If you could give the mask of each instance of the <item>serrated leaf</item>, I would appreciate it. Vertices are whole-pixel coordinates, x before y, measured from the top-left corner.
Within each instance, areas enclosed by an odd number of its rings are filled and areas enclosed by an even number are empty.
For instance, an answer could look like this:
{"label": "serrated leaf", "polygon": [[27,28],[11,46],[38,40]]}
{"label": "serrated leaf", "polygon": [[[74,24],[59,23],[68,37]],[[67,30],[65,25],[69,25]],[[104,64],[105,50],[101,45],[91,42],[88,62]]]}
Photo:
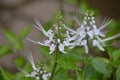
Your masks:
{"label": "serrated leaf", "polygon": [[107,65],[102,58],[97,58],[99,57],[95,58],[92,60],[92,65],[95,70],[103,74],[108,77],[110,77],[110,74],[108,70],[107,69]]}
{"label": "serrated leaf", "polygon": [[60,60],[58,65],[61,67],[65,69],[70,69],[77,70],[81,71],[82,70],[78,67],[77,66],[75,62],[75,61],[70,60],[66,59],[62,60]]}
{"label": "serrated leaf", "polygon": [[15,40],[16,36],[13,32],[5,30],[3,31],[8,40],[10,40],[12,42],[16,41]]}
{"label": "serrated leaf", "polygon": [[5,80],[11,80],[12,78],[12,73],[11,75],[8,71],[4,70],[1,66],[0,69],[2,75]]}
{"label": "serrated leaf", "polygon": [[70,60],[73,60],[77,62],[77,61],[81,62],[80,61],[82,62],[84,58],[84,53],[83,55],[84,52],[85,51],[79,48],[75,48],[73,49],[65,52],[68,52],[65,54],[60,54],[59,56],[62,58]]}
{"label": "serrated leaf", "polygon": [[1,57],[12,52],[11,47],[8,45],[2,45],[4,46],[0,46],[0,57]]}
{"label": "serrated leaf", "polygon": [[116,71],[116,77],[117,79],[115,80],[120,80],[120,64]]}
{"label": "serrated leaf", "polygon": [[120,59],[120,50],[117,50],[112,53],[112,57],[114,61],[118,59],[119,57]]}
{"label": "serrated leaf", "polygon": [[31,27],[27,27],[21,31],[18,36],[21,40],[22,39],[26,37],[30,32],[31,31]]}

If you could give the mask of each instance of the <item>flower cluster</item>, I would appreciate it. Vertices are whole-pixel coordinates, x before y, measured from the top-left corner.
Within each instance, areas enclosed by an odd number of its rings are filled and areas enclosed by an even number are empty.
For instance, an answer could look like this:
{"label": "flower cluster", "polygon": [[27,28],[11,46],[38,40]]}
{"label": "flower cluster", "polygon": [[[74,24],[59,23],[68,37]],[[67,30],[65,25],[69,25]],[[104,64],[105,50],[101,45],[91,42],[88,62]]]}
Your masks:
{"label": "flower cluster", "polygon": [[[118,34],[114,36],[107,38],[105,38],[105,34],[102,31],[106,26],[110,24],[112,20],[107,19],[103,20],[103,21],[100,26],[97,26],[96,23],[94,15],[94,13],[92,12],[87,11],[84,15],[82,21],[79,21],[75,16],[74,19],[77,23],[79,27],[75,30],[72,29],[66,26],[61,20],[61,19],[60,15],[58,18],[60,18],[57,22],[58,22],[57,25],[53,25],[54,29],[51,28],[47,31],[43,28],[41,24],[35,19],[36,25],[34,25],[34,27],[42,32],[48,39],[46,40],[43,41],[45,42],[35,41],[33,40],[28,38],[26,39],[34,43],[45,46],[49,47],[50,51],[50,55],[52,53],[58,48],[59,51],[63,53],[67,53],[65,51],[65,47],[74,48],[76,46],[84,46],[86,54],[87,53],[89,52],[89,47],[88,49],[89,43],[93,43],[91,44],[95,47],[97,47],[102,51],[104,51],[105,41],[106,41],[116,38],[120,36],[120,34]],[[65,31],[65,35],[62,31],[61,33],[61,30],[64,26]]]}
{"label": "flower cluster", "polygon": [[104,48],[102,48],[106,45],[105,44],[104,42],[118,37],[120,36],[120,34],[118,34],[114,36],[107,38],[103,39],[105,36],[101,30],[107,26],[107,25],[111,23],[112,20],[104,20],[100,26],[97,26],[96,24],[95,17],[92,15],[94,15],[93,12],[88,12],[90,11],[86,12],[85,11],[85,16],[84,16],[82,21],[80,22],[75,16],[74,19],[77,23],[79,26],[77,29],[77,30],[70,29],[70,28],[65,25],[64,26],[69,32],[70,30],[70,33],[72,36],[69,41],[70,41],[69,47],[72,48],[76,46],[84,46],[86,54],[87,53],[89,52],[89,47],[88,49],[89,43],[89,42],[91,43],[92,41],[92,45],[99,48],[101,51],[104,51]]}
{"label": "flower cluster", "polygon": [[[53,28],[55,29],[49,29],[47,32],[38,21],[35,17],[36,26],[35,24],[34,27],[42,32],[45,36],[46,37],[49,39],[45,40],[43,41],[45,42],[35,41],[29,38],[26,39],[32,42],[40,45],[49,47],[50,51],[49,53],[51,54],[58,48],[60,52],[65,53],[66,53],[64,50],[65,46],[69,46],[69,40],[70,36],[69,35],[69,31],[64,32],[67,34],[65,36],[61,31],[62,28],[60,27],[63,25],[62,21],[60,21],[56,24],[58,25],[53,25]],[[62,37],[63,39],[64,40],[61,39]]]}
{"label": "flower cluster", "polygon": [[19,68],[18,69],[25,74],[26,77],[30,77],[35,79],[36,80],[42,80],[40,79],[44,80],[48,80],[48,79],[51,75],[51,73],[48,73],[46,70],[46,66],[44,65],[36,66],[35,64],[31,53],[29,53],[25,55],[27,56],[27,57],[32,66],[33,70],[31,73],[28,73],[24,71]]}

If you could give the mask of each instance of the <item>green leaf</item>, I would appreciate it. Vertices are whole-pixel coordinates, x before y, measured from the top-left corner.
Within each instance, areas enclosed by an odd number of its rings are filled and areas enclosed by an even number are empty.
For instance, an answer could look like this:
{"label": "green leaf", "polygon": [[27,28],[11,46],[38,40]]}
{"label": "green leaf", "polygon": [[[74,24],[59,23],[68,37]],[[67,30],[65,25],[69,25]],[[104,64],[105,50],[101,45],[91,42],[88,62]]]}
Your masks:
{"label": "green leaf", "polygon": [[85,11],[90,9],[90,5],[89,7],[88,2],[87,0],[82,0],[80,6],[81,10]]}
{"label": "green leaf", "polygon": [[15,40],[16,36],[13,32],[6,30],[3,31],[5,35],[8,39],[9,40],[12,42],[16,41]]}
{"label": "green leaf", "polygon": [[25,61],[23,57],[17,57],[15,61],[15,63],[18,67],[22,67],[24,65]]}
{"label": "green leaf", "polygon": [[81,79],[82,75],[78,72],[80,71],[76,71],[77,79],[78,80],[83,80]]}
{"label": "green leaf", "polygon": [[55,80],[76,80],[71,78],[71,74],[69,74],[66,70],[62,69],[62,70],[58,72],[60,73],[55,74],[54,79]]}
{"label": "green leaf", "polygon": [[46,56],[47,58],[51,58],[51,55],[49,53],[50,51],[48,47],[44,46],[38,45],[38,47],[40,50],[43,56]]}
{"label": "green leaf", "polygon": [[116,77],[117,79],[115,80],[120,80],[120,64],[116,71]]}
{"label": "green leaf", "polygon": [[71,3],[76,4],[78,1],[79,0],[65,0]]}
{"label": "green leaf", "polygon": [[[112,53],[116,50],[114,46],[106,46],[106,49],[110,57],[111,59],[112,57]],[[110,44],[112,43],[107,43]]]}
{"label": "green leaf", "polygon": [[11,47],[8,45],[2,45],[4,46],[0,46],[0,57],[1,57],[12,52]]}
{"label": "green leaf", "polygon": [[66,50],[67,53],[65,54],[60,54],[59,56],[64,59],[73,60],[77,62],[77,61],[80,62],[81,61],[82,62],[84,58],[84,54],[82,53],[84,53],[84,49],[80,49],[80,47],[77,47],[73,49],[68,51]]}
{"label": "green leaf", "polygon": [[1,66],[0,69],[2,75],[5,80],[12,80],[12,73],[11,75],[8,71],[4,70]]}
{"label": "green leaf", "polygon": [[31,27],[27,27],[21,31],[18,36],[21,40],[22,39],[26,37],[30,32],[31,31]]}
{"label": "green leaf", "polygon": [[51,27],[53,23],[51,19],[50,21],[48,21],[45,25],[44,23],[44,28],[47,32],[50,28],[50,25]]}
{"label": "green leaf", "polygon": [[14,45],[15,48],[21,51],[22,51],[24,47],[23,48],[23,44],[22,40],[18,40],[20,41],[16,41]]}
{"label": "green leaf", "polygon": [[66,59],[62,60],[64,59],[60,60],[58,65],[63,68],[66,69],[78,70],[81,71],[81,69],[76,65],[75,61]]}
{"label": "green leaf", "polygon": [[92,65],[88,65],[86,70],[85,79],[86,80],[92,80],[92,77],[94,73],[94,67],[93,69]]}
{"label": "green leaf", "polygon": [[120,49],[118,50],[117,50],[112,53],[112,57],[114,61],[115,61],[120,58]]}
{"label": "green leaf", "polygon": [[97,58],[99,57],[95,58],[92,60],[92,65],[95,70],[103,74],[108,77],[110,77],[110,74],[108,70],[107,69],[107,65],[102,58]]}

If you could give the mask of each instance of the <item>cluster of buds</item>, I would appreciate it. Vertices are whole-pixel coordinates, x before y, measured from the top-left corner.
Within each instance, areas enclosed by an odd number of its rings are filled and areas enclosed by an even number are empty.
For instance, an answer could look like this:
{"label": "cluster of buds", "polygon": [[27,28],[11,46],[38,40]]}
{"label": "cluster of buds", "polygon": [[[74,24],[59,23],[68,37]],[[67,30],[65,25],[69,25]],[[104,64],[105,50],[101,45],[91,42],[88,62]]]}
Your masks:
{"label": "cluster of buds", "polygon": [[[53,27],[54,29],[51,28],[47,31],[43,28],[41,24],[35,19],[36,25],[34,25],[34,27],[42,32],[48,39],[43,42],[37,41],[31,40],[33,39],[28,38],[26,39],[34,43],[45,46],[48,46],[50,50],[50,54],[54,52],[57,48],[60,52],[65,53],[66,53],[65,51],[65,47],[74,48],[76,46],[84,46],[86,54],[87,53],[89,52],[89,47],[88,49],[89,43],[93,43],[91,44],[95,47],[97,47],[102,51],[104,51],[105,41],[106,41],[116,38],[120,36],[120,34],[118,34],[114,36],[107,38],[105,38],[105,34],[103,34],[102,30],[108,25],[110,24],[112,20],[107,19],[103,20],[102,24],[99,26],[96,25],[95,16],[94,18],[94,13],[92,12],[87,11],[83,16],[83,20],[81,21],[79,21],[75,16],[74,19],[77,23],[79,27],[75,30],[72,29],[65,25],[62,21],[61,15],[59,16],[58,17],[57,22],[56,20],[57,24],[58,25],[53,25]],[[61,32],[64,27],[65,31],[64,32]],[[65,35],[64,33],[65,32]]]}
{"label": "cluster of buds", "polygon": [[27,73],[27,72],[19,68],[18,69],[25,74],[26,77],[30,77],[35,79],[36,80],[48,80],[48,79],[51,75],[51,73],[49,73],[46,71],[46,67],[48,67],[43,64],[36,66],[31,53],[27,53],[29,54],[26,54],[27,58],[31,64],[33,69],[33,70],[31,73]]}

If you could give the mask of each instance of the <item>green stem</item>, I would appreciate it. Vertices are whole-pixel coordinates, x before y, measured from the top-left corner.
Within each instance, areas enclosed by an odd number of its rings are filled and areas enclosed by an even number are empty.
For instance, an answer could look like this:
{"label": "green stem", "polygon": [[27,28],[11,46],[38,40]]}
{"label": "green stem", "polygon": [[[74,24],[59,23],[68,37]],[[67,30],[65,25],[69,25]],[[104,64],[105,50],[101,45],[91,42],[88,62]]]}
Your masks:
{"label": "green stem", "polygon": [[82,77],[82,80],[85,80],[85,78],[87,67],[87,54],[85,54],[84,57],[84,69]]}
{"label": "green stem", "polygon": [[53,80],[54,75],[57,67],[58,61],[58,44],[56,49],[55,56],[55,61],[53,67],[53,69],[51,75],[50,80]]}

